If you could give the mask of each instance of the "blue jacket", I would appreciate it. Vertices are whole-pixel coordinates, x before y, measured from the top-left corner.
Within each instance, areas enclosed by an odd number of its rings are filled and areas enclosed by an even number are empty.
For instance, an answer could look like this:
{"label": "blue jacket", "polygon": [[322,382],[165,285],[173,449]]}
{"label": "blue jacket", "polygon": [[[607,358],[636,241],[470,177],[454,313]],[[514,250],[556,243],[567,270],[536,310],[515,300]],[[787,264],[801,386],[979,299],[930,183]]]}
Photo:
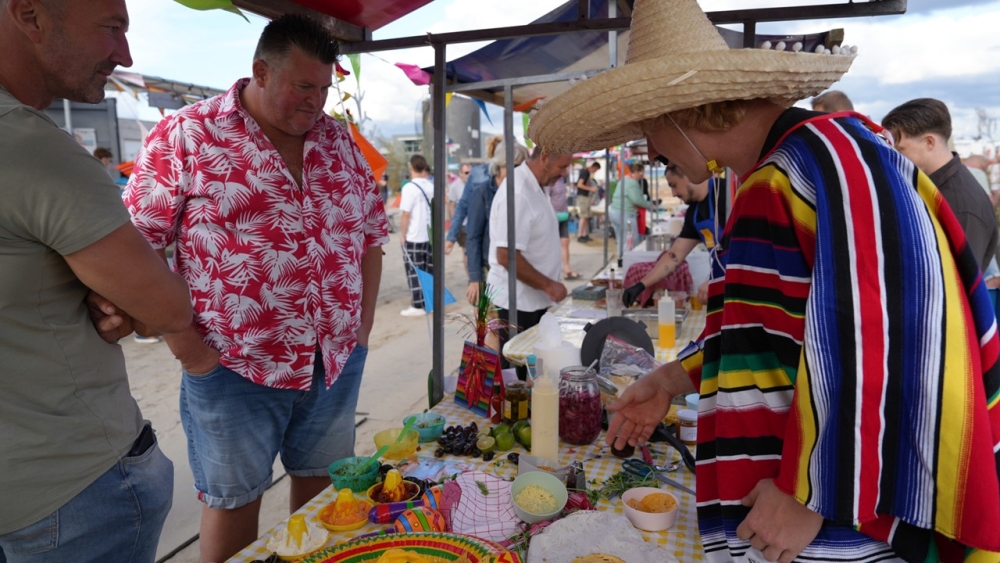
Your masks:
{"label": "blue jacket", "polygon": [[472,169],[461,198],[458,204],[447,235],[446,240],[453,242],[457,241],[463,220],[467,219],[466,226],[467,239],[465,251],[470,282],[484,282],[483,272],[488,265],[488,255],[490,243],[489,234],[489,215],[497,187],[495,180],[489,173],[489,164],[483,164]]}

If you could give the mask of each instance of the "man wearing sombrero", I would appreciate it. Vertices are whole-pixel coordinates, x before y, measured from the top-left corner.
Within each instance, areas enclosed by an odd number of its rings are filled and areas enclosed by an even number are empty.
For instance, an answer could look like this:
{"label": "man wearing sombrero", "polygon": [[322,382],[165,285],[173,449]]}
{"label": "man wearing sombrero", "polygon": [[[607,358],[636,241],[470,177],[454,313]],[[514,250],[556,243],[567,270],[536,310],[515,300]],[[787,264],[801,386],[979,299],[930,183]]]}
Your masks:
{"label": "man wearing sombrero", "polygon": [[787,106],[829,88],[849,67],[855,55],[749,49],[730,50],[693,0],[636,0],[627,64],[579,84],[546,104],[531,121],[530,137],[548,151],[571,152],[598,149],[641,137],[696,183],[728,167],[742,179],[721,242],[713,253],[708,317],[702,338],[671,362],[634,383],[609,410],[616,411],[607,438],[619,447],[646,441],[676,395],[700,388],[697,458],[697,501],[701,538],[708,561],[1000,561],[1000,492],[997,451],[1000,447],[1000,346],[987,292],[959,224],[931,181],[874,132],[881,129],[860,116],[820,114]]}

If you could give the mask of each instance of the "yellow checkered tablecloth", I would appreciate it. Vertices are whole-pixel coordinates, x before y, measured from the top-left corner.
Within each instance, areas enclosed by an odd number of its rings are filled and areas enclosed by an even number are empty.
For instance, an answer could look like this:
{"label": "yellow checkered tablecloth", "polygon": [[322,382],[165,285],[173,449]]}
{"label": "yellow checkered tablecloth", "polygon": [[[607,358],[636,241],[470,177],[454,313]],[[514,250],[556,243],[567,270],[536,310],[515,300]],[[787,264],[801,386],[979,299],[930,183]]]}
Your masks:
{"label": "yellow checkered tablecloth", "polygon": [[[647,542],[655,543],[682,562],[699,561],[704,558],[697,526],[695,497],[666,485],[660,486],[673,494],[679,499],[679,513],[675,527],[665,532],[641,532]],[[621,470],[621,460],[611,455],[602,435],[594,444],[587,446],[571,446],[563,444],[560,450],[560,464],[566,464],[582,460],[588,481],[602,482]],[[453,396],[447,396],[432,411],[447,417],[447,425],[467,425],[474,421],[482,427],[488,426],[489,422],[471,411],[455,404]],[[228,561],[245,563],[266,559],[270,554],[266,548],[267,539],[277,530],[287,526],[287,519],[270,530]],[[505,478],[513,478],[517,472],[517,467],[505,459],[506,452],[498,452],[497,458],[490,462],[478,460],[476,469]],[[329,487],[295,514],[305,514],[308,519],[317,519],[322,508],[335,499],[336,491]],[[327,547],[331,547],[357,536],[382,529],[384,525],[369,524],[355,531],[339,533],[332,532]],[[680,459],[679,453],[665,443],[651,444],[655,462],[659,464]],[[695,489],[695,476],[683,466],[670,476],[691,489]],[[621,514],[625,519],[622,500],[618,498],[611,501],[601,501],[596,508]],[[423,444],[417,455],[430,456],[436,447],[435,443]],[[512,451],[527,453],[519,444]],[[462,461],[475,462],[473,458],[451,458]]]}
{"label": "yellow checkered tablecloth", "polygon": [[[587,318],[590,311],[598,311],[594,301],[576,301],[569,299],[558,307],[553,313],[558,317],[563,339],[577,347],[581,346],[585,335],[584,328],[587,323],[595,323],[601,319]],[[657,339],[653,340],[657,361],[666,362],[674,360],[682,349],[700,336],[705,324],[705,308],[697,310],[689,310],[688,315],[677,334],[674,348],[660,348]],[[505,344],[503,351],[505,357],[514,365],[524,365],[526,358],[533,350],[539,339],[537,326],[518,334]]]}

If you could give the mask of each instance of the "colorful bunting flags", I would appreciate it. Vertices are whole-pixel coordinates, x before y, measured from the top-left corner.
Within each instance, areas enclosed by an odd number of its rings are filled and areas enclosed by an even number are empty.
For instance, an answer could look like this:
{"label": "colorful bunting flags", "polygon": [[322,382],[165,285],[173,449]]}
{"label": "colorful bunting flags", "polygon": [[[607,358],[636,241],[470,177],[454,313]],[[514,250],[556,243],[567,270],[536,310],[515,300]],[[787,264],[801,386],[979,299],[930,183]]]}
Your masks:
{"label": "colorful bunting flags", "polygon": [[236,14],[249,23],[249,19],[243,14],[241,10],[233,5],[231,0],[175,0],[176,2],[189,8],[202,11],[209,10],[218,9]]}
{"label": "colorful bunting flags", "polygon": [[483,113],[486,117],[491,126],[493,125],[486,106],[485,102],[483,100],[472,98],[472,99],[479,107]]}
{"label": "colorful bunting flags", "polygon": [[422,86],[428,85],[431,80],[431,75],[420,68],[419,66],[402,63],[395,63],[395,66],[401,69],[406,75],[415,85]]}

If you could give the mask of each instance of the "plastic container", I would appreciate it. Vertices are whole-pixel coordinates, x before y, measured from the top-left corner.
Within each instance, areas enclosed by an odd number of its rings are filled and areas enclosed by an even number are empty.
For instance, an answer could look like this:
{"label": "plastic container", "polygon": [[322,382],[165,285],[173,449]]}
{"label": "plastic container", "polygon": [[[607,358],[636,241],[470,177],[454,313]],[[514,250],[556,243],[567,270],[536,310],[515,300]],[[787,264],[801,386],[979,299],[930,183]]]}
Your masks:
{"label": "plastic container", "polygon": [[681,409],[678,413],[677,437],[683,443],[688,446],[693,446],[697,444],[697,411],[689,409]]}
{"label": "plastic container", "polygon": [[570,472],[570,466],[558,467],[556,463],[550,460],[533,455],[521,454],[518,461],[518,476],[533,471],[540,471],[554,476],[561,481],[565,483]]}
{"label": "plastic container", "polygon": [[411,415],[403,419],[404,427],[411,418],[416,418],[415,422],[411,429],[417,431],[418,435],[418,441],[422,443],[428,442],[432,442],[438,439],[442,433],[446,423],[446,418],[439,414],[427,412],[415,415]]}
{"label": "plastic container", "polygon": [[384,457],[394,459],[400,459],[414,453],[417,447],[419,434],[416,430],[410,429],[400,442],[396,444],[396,440],[403,428],[391,428],[377,433],[373,438],[377,449],[385,445],[389,445],[389,449],[385,452]]}
{"label": "plastic container", "polygon": [[[627,490],[621,497],[625,514],[634,527],[644,531],[657,532],[669,529],[675,525],[679,509],[679,505],[676,496],[661,489],[649,487],[638,487]],[[646,512],[632,508],[627,504],[629,500],[640,501],[647,496],[656,493],[664,493],[674,498],[674,506],[672,510],[660,513]]]}
{"label": "plastic container", "polygon": [[563,369],[560,375],[559,396],[559,436],[565,442],[575,445],[589,445],[599,437],[601,430],[601,415],[602,409],[600,391],[598,386],[595,372],[588,373],[585,366],[576,366]]}
{"label": "plastic container", "polygon": [[532,390],[531,399],[531,417],[532,439],[530,451],[532,455],[544,458],[559,463],[559,390],[555,375],[543,362],[544,373],[540,375]]}
{"label": "plastic container", "polygon": [[700,397],[698,393],[692,393],[685,396],[685,401],[687,409],[693,410],[697,412],[698,408],[699,402]]}
{"label": "plastic container", "polygon": [[334,490],[350,489],[354,491],[365,491],[377,481],[380,464],[376,461],[371,463],[361,475],[350,475],[352,468],[366,461],[369,457],[350,457],[335,461],[328,466],[328,471]]}
{"label": "plastic container", "polygon": [[[513,482],[510,489],[513,508],[518,517],[526,523],[533,524],[553,519],[563,510],[568,499],[568,491],[562,481],[550,474],[540,471],[532,471],[518,476]],[[555,495],[557,509],[544,513],[533,513],[522,508],[516,503],[517,494],[528,485],[536,485]]]}
{"label": "plastic container", "polygon": [[676,344],[675,305],[674,301],[669,298],[663,298],[658,303],[658,333],[659,331],[658,346],[661,348],[674,348]]}

